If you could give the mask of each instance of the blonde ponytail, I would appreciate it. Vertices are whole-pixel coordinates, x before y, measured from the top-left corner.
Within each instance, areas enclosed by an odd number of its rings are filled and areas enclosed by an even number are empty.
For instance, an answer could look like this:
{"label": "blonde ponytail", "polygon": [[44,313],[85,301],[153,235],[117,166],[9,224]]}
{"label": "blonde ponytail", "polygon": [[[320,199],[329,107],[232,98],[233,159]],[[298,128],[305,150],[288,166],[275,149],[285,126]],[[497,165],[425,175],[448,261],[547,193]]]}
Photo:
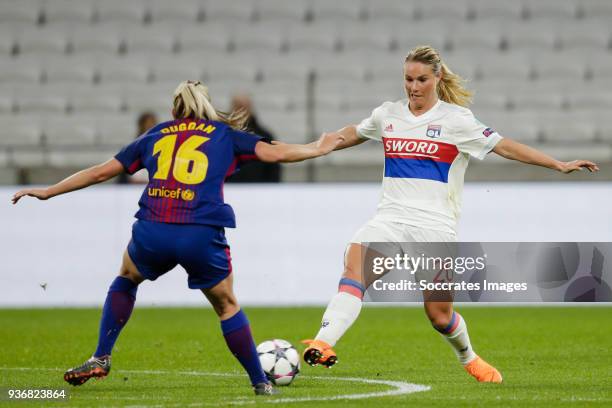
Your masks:
{"label": "blonde ponytail", "polygon": [[407,62],[411,61],[418,62],[431,66],[435,75],[441,74],[441,79],[438,84],[437,89],[438,97],[445,102],[465,107],[468,107],[472,102],[473,93],[464,87],[465,80],[457,74],[453,73],[441,59],[437,50],[430,46],[418,46],[410,51],[405,60]]}
{"label": "blonde ponytail", "polygon": [[230,114],[216,110],[211,102],[207,87],[199,81],[194,81],[188,80],[180,83],[174,92],[173,108],[175,119],[200,119],[217,121],[225,123],[235,129],[244,130],[248,119],[248,114],[245,110],[234,112]]}

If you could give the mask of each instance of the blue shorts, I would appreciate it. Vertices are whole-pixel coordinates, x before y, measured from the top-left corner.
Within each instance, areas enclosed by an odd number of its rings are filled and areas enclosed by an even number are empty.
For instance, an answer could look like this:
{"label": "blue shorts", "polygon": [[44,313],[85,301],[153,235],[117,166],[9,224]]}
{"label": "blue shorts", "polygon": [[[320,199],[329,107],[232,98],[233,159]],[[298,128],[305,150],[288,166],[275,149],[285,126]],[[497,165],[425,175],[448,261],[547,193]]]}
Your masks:
{"label": "blue shorts", "polygon": [[128,246],[128,254],[143,277],[153,281],[178,265],[182,266],[188,274],[188,287],[194,289],[211,288],[228,276],[232,270],[230,250],[225,237],[223,227],[191,224],[177,224],[163,223],[141,220],[137,220],[132,226],[132,238]]}

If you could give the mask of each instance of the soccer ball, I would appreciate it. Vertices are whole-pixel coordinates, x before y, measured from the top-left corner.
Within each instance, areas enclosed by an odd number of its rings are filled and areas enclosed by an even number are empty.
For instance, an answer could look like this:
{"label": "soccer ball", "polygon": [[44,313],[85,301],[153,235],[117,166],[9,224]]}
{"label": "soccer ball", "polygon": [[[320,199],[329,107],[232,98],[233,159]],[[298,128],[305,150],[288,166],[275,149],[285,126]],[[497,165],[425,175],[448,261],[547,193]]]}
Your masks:
{"label": "soccer ball", "polygon": [[257,346],[257,350],[260,361],[264,371],[270,381],[276,385],[288,385],[292,382],[299,372],[300,368],[300,359],[298,351],[286,340],[276,339],[263,342]]}

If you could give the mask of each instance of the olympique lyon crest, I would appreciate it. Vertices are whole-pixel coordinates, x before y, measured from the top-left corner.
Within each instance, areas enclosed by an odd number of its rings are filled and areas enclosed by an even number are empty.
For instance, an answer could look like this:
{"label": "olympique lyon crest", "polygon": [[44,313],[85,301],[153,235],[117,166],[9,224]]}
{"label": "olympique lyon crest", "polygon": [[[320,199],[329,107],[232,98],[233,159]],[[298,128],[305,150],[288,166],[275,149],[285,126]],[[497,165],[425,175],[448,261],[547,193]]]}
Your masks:
{"label": "olympique lyon crest", "polygon": [[426,136],[432,138],[436,138],[440,137],[441,133],[441,125],[429,125],[426,132]]}

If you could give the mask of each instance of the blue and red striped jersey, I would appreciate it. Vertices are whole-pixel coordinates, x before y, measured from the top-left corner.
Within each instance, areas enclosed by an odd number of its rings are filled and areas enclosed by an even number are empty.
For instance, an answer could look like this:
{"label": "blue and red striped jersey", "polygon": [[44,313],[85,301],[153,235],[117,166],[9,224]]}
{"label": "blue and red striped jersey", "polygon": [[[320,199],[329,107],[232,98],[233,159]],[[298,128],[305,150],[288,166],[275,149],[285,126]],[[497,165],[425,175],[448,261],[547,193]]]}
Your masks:
{"label": "blue and red striped jersey", "polygon": [[191,224],[202,224],[235,228],[235,216],[232,207],[224,202],[223,189],[225,179],[236,171],[242,162],[255,159],[255,146],[261,137],[245,132],[235,130],[226,124],[214,121],[182,119],[160,123],[123,148],[115,157],[124,167],[129,175],[145,167],[149,174],[149,182],[139,201],[139,210],[135,216],[140,219],[168,223]]}

